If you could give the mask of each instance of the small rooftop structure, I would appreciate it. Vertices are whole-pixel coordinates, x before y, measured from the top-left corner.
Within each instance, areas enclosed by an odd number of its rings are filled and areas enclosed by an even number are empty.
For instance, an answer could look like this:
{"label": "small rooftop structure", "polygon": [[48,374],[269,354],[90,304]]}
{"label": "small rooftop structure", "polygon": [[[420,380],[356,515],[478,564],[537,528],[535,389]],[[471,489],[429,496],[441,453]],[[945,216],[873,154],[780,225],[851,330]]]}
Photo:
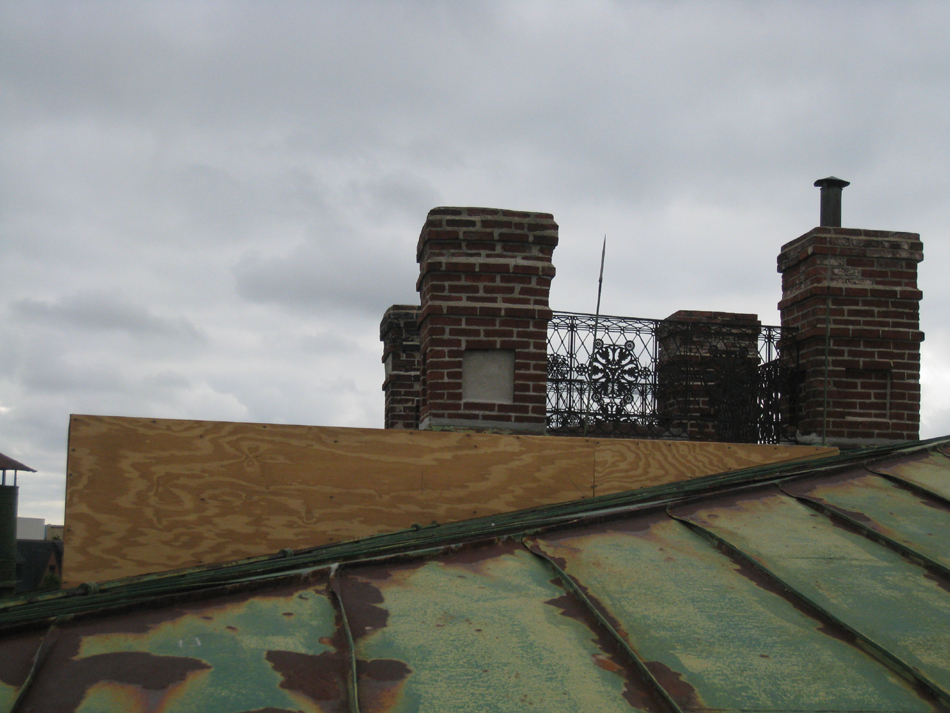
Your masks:
{"label": "small rooftop structure", "polygon": [[22,539],[17,541],[17,558],[18,570],[17,593],[28,592],[43,588],[48,589],[58,589],[61,576],[63,555],[63,545],[62,541],[39,539]]}
{"label": "small rooftop structure", "polygon": [[[0,513],[0,597],[15,590],[17,582],[17,516],[18,496],[17,475],[19,471],[35,472],[35,470],[0,452]],[[7,470],[13,470],[13,477],[8,484]]]}

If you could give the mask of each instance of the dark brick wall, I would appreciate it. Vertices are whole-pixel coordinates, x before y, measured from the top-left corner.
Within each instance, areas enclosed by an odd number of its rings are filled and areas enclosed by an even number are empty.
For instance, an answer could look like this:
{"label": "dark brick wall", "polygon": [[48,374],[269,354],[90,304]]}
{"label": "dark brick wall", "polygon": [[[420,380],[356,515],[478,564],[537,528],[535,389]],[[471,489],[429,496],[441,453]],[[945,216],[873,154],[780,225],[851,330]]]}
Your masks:
{"label": "dark brick wall", "polygon": [[[755,390],[759,360],[757,348],[761,322],[755,314],[681,310],[668,317],[658,329],[657,383],[658,395],[658,413],[671,423],[680,424],[689,439],[715,441],[725,437],[735,442],[755,442],[758,435],[754,428]],[[744,432],[738,433],[729,421],[740,421],[747,424]],[[697,323],[697,330],[684,334],[684,324]],[[713,394],[721,397],[717,403],[711,400]]]}
{"label": "dark brick wall", "polygon": [[412,305],[394,305],[386,311],[380,325],[380,338],[384,345],[382,360],[385,368],[385,379],[382,387],[385,393],[384,427],[388,429],[417,429],[419,425],[419,405],[421,389],[421,360],[418,323],[420,307]]}

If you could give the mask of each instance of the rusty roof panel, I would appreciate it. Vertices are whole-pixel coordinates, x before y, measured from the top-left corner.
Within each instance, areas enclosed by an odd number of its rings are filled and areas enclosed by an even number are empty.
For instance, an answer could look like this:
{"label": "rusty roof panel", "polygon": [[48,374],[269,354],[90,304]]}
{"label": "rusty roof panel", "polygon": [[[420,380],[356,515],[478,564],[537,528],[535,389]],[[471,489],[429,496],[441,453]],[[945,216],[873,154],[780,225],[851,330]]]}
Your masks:
{"label": "rusty roof panel", "polygon": [[0,711],[7,711],[11,709],[23,684],[28,677],[34,657],[44,638],[42,631],[32,631],[0,637]]}
{"label": "rusty roof panel", "polygon": [[341,576],[341,590],[361,663],[360,711],[509,711],[513,713],[531,709],[555,712],[665,710],[631,665],[585,617],[543,563],[514,541],[495,546],[464,550],[442,557],[389,567],[363,569]]}
{"label": "rusty roof panel", "polygon": [[[153,713],[176,711],[245,711],[256,710],[321,712],[346,710],[341,705],[344,694],[334,648],[335,610],[321,585],[306,585],[212,600],[203,604],[135,612],[103,620],[97,619],[57,627],[46,637],[55,643],[20,708],[38,713],[61,713],[71,711],[115,711]],[[319,675],[310,675],[315,668],[324,671]]]}
{"label": "rusty roof panel", "polygon": [[889,654],[919,676],[923,682],[950,698],[950,585],[943,576],[927,570],[898,553],[841,526],[772,487],[767,494],[757,492],[673,510],[675,515],[699,526],[738,550],[807,602],[824,611],[869,645]]}
{"label": "rusty roof panel", "polygon": [[783,491],[802,500],[826,507],[860,527],[865,527],[905,547],[910,551],[950,569],[950,505],[921,491],[863,471],[852,471],[836,476],[809,479],[781,485]]}
{"label": "rusty roof panel", "polygon": [[211,711],[217,713],[419,711],[844,711],[861,712],[950,710],[950,503],[941,496],[950,481],[950,458],[936,450],[947,442],[861,451],[808,464],[787,464],[510,514],[216,566],[83,586],[73,590],[0,600],[0,712]]}
{"label": "rusty roof panel", "polygon": [[662,513],[649,518],[638,518],[634,529],[628,521],[611,522],[592,533],[591,527],[567,536],[538,540],[539,546],[562,563],[566,572],[588,589],[635,650],[683,709],[795,710],[804,711],[885,710],[930,710],[932,706],[921,701],[911,686],[870,656],[843,640],[823,622],[797,608],[764,577],[714,547],[688,527]]}

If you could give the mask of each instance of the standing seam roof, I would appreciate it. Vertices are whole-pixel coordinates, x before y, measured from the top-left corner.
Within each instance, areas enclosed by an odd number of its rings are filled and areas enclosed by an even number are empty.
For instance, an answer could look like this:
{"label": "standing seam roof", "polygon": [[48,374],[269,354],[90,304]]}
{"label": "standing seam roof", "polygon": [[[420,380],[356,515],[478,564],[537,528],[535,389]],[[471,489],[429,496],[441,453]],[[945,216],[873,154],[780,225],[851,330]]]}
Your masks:
{"label": "standing seam roof", "polygon": [[898,448],[877,448],[799,465],[774,466],[485,519],[428,528],[220,566],[129,579],[0,604],[0,710],[49,711],[578,711],[925,711],[950,709],[950,456],[944,439]]}

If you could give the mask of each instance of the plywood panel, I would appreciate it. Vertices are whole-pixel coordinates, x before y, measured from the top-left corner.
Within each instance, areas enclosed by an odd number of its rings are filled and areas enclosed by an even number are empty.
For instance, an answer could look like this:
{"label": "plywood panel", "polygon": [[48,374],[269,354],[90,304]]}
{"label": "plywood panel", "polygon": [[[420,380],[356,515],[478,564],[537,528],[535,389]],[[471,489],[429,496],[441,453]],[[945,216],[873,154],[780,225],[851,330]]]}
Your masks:
{"label": "plywood panel", "polygon": [[793,457],[834,452],[830,449],[745,446],[702,448],[703,444],[618,441],[463,433],[358,429],[73,415],[70,422],[65,533],[64,582],[65,586],[277,552],[284,547],[301,548],[439,522],[448,522],[570,500]]}
{"label": "plywood panel", "polygon": [[606,440],[597,442],[594,485],[596,496],[622,492],[633,489],[674,482],[745,468],[836,453],[838,449],[776,445],[760,445],[675,441]]}

